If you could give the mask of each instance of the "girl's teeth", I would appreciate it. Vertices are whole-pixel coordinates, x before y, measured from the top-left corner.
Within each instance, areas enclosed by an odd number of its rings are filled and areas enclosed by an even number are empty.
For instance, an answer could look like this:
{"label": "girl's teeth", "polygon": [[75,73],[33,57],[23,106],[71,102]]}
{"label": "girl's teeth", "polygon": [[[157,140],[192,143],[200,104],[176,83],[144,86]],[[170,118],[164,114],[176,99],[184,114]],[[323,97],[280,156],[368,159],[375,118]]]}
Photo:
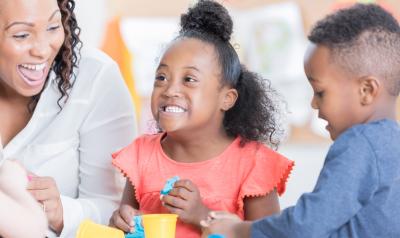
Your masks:
{"label": "girl's teeth", "polygon": [[21,66],[30,70],[39,71],[44,69],[46,65],[45,63],[41,64],[21,64]]}
{"label": "girl's teeth", "polygon": [[165,108],[165,112],[177,113],[181,113],[184,112],[184,109],[181,108],[176,106],[166,106]]}

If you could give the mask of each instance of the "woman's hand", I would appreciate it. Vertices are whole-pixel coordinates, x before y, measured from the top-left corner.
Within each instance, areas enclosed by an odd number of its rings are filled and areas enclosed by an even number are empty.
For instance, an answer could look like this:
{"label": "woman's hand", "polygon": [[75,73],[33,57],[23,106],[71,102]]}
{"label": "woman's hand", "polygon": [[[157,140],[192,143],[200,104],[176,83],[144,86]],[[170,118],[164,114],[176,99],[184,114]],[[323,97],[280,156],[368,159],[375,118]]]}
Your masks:
{"label": "woman's hand", "polygon": [[54,231],[59,235],[63,228],[63,209],[61,201],[60,194],[55,181],[52,177],[40,177],[31,173],[29,174],[30,180],[28,183],[27,189],[36,200],[42,205],[43,209],[46,214],[50,228]]}
{"label": "woman's hand", "polygon": [[136,230],[134,230],[135,226],[133,219],[134,216],[140,215],[142,214],[138,210],[127,204],[121,204],[120,208],[113,212],[109,222],[109,226],[118,228],[124,231],[124,232],[128,232],[132,233]]}
{"label": "woman's hand", "polygon": [[210,211],[203,203],[200,196],[200,193],[196,185],[189,180],[180,180],[175,183],[173,188],[168,194],[161,197],[162,204],[172,213],[177,214],[182,221],[196,226],[200,227],[200,221],[206,219],[209,212]]}
{"label": "woman's hand", "polygon": [[251,222],[246,222],[241,220],[237,215],[226,212],[214,211],[209,213],[207,220],[202,220],[201,225],[203,230],[202,237],[206,237],[211,234],[219,234],[223,235],[227,238],[246,238],[250,237]]}

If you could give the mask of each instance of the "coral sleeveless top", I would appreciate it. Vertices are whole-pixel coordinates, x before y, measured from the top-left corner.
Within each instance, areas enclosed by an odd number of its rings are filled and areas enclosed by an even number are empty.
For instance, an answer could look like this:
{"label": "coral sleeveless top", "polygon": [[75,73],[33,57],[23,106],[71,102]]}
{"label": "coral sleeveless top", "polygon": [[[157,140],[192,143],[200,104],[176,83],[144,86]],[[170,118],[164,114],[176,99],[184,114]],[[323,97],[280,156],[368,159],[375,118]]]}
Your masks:
{"label": "coral sleeveless top", "polygon": [[[167,209],[163,207],[160,201],[160,192],[168,178],[178,175],[182,179],[190,179],[199,189],[203,203],[211,210],[224,210],[239,215],[242,219],[244,215],[244,198],[254,196],[264,196],[276,188],[280,196],[285,190],[285,184],[294,163],[261,143],[249,142],[243,147],[240,146],[240,137],[236,138],[219,156],[202,162],[188,163],[177,162],[168,157],[163,151],[161,145],[162,133],[153,135],[145,135],[138,138],[128,146],[113,154],[113,163],[129,180],[135,188],[136,194],[132,194],[139,203],[140,209],[143,213],[168,213]],[[176,238],[199,238],[201,235],[199,230],[178,220]]]}

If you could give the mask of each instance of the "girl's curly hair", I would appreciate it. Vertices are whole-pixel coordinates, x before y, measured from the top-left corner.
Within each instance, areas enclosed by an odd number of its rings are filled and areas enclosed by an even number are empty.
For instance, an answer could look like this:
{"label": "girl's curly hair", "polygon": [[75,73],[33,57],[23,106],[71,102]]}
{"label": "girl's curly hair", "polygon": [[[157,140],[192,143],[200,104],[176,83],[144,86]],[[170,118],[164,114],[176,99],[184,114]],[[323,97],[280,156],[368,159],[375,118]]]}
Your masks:
{"label": "girl's curly hair", "polygon": [[181,29],[178,38],[195,38],[211,44],[214,48],[220,63],[222,75],[222,85],[228,85],[237,90],[238,94],[238,98],[234,106],[225,113],[223,124],[226,131],[229,136],[241,136],[241,146],[250,141],[257,141],[271,145],[276,148],[279,144],[279,137],[282,133],[278,121],[280,113],[276,90],[272,89],[269,81],[250,71],[243,65],[241,65],[239,58],[235,50],[229,41],[233,30],[233,22],[227,10],[220,4],[215,1],[209,0],[201,0],[195,5],[189,9],[187,13],[181,16]]}
{"label": "girl's curly hair", "polygon": [[[75,0],[57,0],[60,10],[62,17],[62,23],[64,30],[65,38],[63,44],[58,52],[52,65],[52,71],[54,71],[56,78],[57,86],[59,90],[61,95],[57,102],[61,109],[61,101],[64,97],[64,102],[69,98],[68,91],[72,86],[71,79],[74,75],[73,69],[77,67],[80,50],[82,43],[79,38],[80,29],[77,23],[76,17],[74,13],[75,4]],[[36,106],[44,89],[38,94],[33,96],[31,101],[29,105],[29,110],[32,114]],[[49,79],[50,72],[46,80],[46,84]]]}

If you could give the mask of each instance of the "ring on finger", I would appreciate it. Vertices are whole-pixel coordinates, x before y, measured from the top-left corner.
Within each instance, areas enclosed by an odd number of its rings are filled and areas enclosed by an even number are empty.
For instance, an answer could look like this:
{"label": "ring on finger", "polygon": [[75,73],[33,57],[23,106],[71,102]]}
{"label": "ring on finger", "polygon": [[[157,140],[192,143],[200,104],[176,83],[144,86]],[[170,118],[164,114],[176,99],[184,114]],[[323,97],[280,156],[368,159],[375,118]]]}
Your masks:
{"label": "ring on finger", "polygon": [[44,212],[46,212],[46,208],[45,201],[44,199],[40,204],[41,204],[43,211]]}

